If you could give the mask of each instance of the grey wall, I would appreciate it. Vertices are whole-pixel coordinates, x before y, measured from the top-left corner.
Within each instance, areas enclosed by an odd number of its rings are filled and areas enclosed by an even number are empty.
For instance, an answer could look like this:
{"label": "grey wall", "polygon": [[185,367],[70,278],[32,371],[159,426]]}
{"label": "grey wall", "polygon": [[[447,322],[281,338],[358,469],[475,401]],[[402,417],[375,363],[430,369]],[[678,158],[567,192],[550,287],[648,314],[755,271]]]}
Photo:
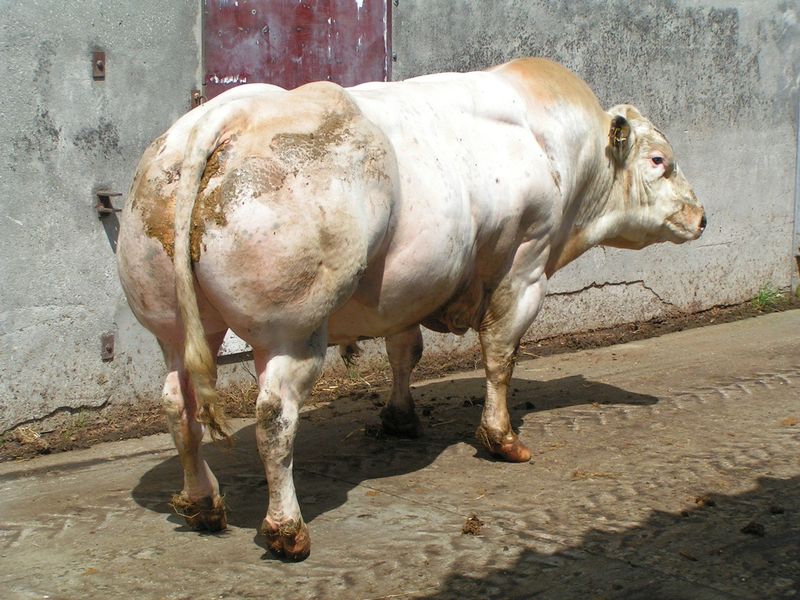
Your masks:
{"label": "grey wall", "polygon": [[795,269],[793,269],[792,284],[792,288],[797,296],[800,297],[800,99],[797,102],[797,118],[796,122],[797,134],[796,172],[795,187],[795,206],[794,229],[794,242],[792,247],[795,263]]}
{"label": "grey wall", "polygon": [[536,336],[652,317],[671,310],[691,311],[748,300],[766,283],[788,289],[795,266],[792,256],[797,142],[798,79],[800,75],[800,28],[797,2],[768,0],[667,0],[653,4],[623,0],[493,0],[400,0],[393,14],[394,78],[403,78],[440,70],[476,70],[522,55],[547,56],[567,65],[588,82],[606,108],[624,101],[634,104],[669,135],[679,162],[706,208],[710,227],[699,241],[681,246],[661,245],[638,252],[595,249],[556,275],[542,313],[528,334]]}
{"label": "grey wall", "polygon": [[[6,158],[0,164],[0,237],[3,249],[0,272],[0,431],[27,419],[44,416],[60,407],[96,406],[105,402],[132,398],[159,388],[160,358],[158,347],[132,320],[122,298],[111,248],[95,211],[94,189],[108,187],[127,194],[135,166],[145,146],[188,109],[191,88],[197,87],[199,63],[199,4],[193,0],[118,2],[94,0],[12,2],[0,1],[0,143]],[[100,361],[100,334],[117,330],[117,358],[108,364]],[[91,57],[94,48],[107,51],[107,79],[99,83],[92,80]]]}
{"label": "grey wall", "polygon": [[[532,337],[647,318],[675,310],[688,311],[747,300],[766,282],[788,288],[793,272],[794,235],[800,36],[797,3],[768,0],[665,0],[655,4],[624,1],[450,0],[400,0],[393,13],[394,79],[435,71],[479,69],[521,55],[545,55],[565,63],[590,83],[604,105],[631,101],[669,134],[682,167],[708,209],[709,229],[700,241],[679,247],[661,245],[638,253],[596,249],[557,274],[541,315],[528,334]],[[121,292],[110,247],[94,211],[94,189],[108,187],[127,193],[136,163],[145,146],[186,110],[190,91],[200,83],[200,3],[194,0],[119,2],[97,0],[0,2],[0,141],[8,159],[0,163],[0,282],[0,431],[65,407],[87,407],[157,395],[164,373],[156,343],[132,319]],[[107,51],[107,81],[92,81],[90,59],[93,48]],[[100,362],[100,334],[115,331],[118,347],[114,362]],[[449,350],[475,341],[431,334],[426,338],[429,349]]]}

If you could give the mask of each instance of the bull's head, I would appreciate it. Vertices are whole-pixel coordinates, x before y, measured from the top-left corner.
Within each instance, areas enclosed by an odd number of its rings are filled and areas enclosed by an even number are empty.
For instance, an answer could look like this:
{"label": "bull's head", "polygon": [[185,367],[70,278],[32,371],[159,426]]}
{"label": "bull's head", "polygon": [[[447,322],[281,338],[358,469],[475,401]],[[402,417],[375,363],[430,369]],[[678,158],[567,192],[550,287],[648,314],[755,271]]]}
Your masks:
{"label": "bull's head", "polygon": [[608,110],[611,117],[608,152],[616,170],[616,186],[621,186],[614,195],[621,205],[614,208],[622,213],[611,239],[604,240],[603,245],[638,249],[653,243],[665,241],[680,243],[698,238],[706,227],[705,211],[675,161],[672,148],[666,137],[632,106],[620,105]]}

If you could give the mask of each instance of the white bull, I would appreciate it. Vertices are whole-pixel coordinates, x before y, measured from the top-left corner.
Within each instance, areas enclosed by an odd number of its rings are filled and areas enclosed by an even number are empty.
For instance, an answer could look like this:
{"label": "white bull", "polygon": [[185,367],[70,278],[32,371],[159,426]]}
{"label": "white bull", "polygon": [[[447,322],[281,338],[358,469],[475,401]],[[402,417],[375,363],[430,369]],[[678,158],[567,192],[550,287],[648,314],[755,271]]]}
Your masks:
{"label": "white bull", "polygon": [[298,560],[308,555],[311,543],[295,494],[292,477],[292,455],[299,410],[321,370],[327,345],[352,343],[359,338],[384,337],[395,381],[383,419],[386,430],[414,435],[418,429],[408,377],[423,351],[419,326],[461,334],[470,328],[479,331],[487,380],[486,400],[477,435],[490,452],[511,461],[528,461],[531,453],[511,428],[505,399],[519,341],[539,311],[548,281],[557,270],[595,245],[636,248],[663,241],[679,243],[699,237],[705,226],[704,211],[676,163],[667,138],[628,104],[604,111],[587,85],[561,66],[543,59],[520,59],[483,72],[426,76],[401,82],[368,84],[346,89],[330,83],[313,83],[289,92],[269,85],[241,86],[188,113],[149,147],[142,158],[123,217],[118,250],[120,277],[134,314],[160,341],[169,370],[163,392],[168,419],[184,470],[184,489],[173,501],[193,526],[217,530],[227,525],[216,479],[199,453],[205,425],[220,434],[225,426],[215,391],[215,355],[228,328],[252,345],[259,384],[256,435],[269,486],[269,507],[261,528],[272,550]]}

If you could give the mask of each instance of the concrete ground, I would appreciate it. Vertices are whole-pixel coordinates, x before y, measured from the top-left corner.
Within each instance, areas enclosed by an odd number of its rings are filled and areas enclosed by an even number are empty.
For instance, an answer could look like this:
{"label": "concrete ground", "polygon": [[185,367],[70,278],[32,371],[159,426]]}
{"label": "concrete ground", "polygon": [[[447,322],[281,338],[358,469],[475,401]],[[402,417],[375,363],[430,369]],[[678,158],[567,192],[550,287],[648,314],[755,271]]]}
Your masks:
{"label": "concrete ground", "polygon": [[[218,536],[188,531],[166,503],[180,485],[180,468],[168,436],[160,435],[0,466],[0,596],[7,598],[532,598],[716,599],[800,597],[800,311],[795,310],[613,347],[519,362],[511,405],[515,425],[534,450],[534,461],[523,465],[494,462],[477,446],[472,434],[479,420],[483,381],[479,371],[415,385],[426,436],[417,441],[367,438],[362,429],[379,411],[369,399],[346,399],[305,411],[295,457],[297,492],[312,535],[312,556],[301,564],[284,563],[270,556],[256,531],[265,510],[266,485],[255,447],[252,421],[240,421],[232,451],[208,443],[209,461],[222,483],[229,508],[229,531]],[[471,536],[461,531],[472,514],[484,524]]]}

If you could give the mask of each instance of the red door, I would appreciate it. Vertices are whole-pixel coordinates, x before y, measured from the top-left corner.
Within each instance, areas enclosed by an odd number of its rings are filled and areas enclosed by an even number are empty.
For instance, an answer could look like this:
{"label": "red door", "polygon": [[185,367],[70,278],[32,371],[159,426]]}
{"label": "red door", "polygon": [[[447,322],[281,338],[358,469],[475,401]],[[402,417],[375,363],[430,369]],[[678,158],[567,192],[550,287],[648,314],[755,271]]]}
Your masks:
{"label": "red door", "polygon": [[203,48],[205,68],[204,95],[209,99],[241,83],[266,82],[290,89],[311,81],[328,80],[347,86],[367,81],[387,80],[390,73],[390,35],[391,29],[389,0],[204,0]]}

